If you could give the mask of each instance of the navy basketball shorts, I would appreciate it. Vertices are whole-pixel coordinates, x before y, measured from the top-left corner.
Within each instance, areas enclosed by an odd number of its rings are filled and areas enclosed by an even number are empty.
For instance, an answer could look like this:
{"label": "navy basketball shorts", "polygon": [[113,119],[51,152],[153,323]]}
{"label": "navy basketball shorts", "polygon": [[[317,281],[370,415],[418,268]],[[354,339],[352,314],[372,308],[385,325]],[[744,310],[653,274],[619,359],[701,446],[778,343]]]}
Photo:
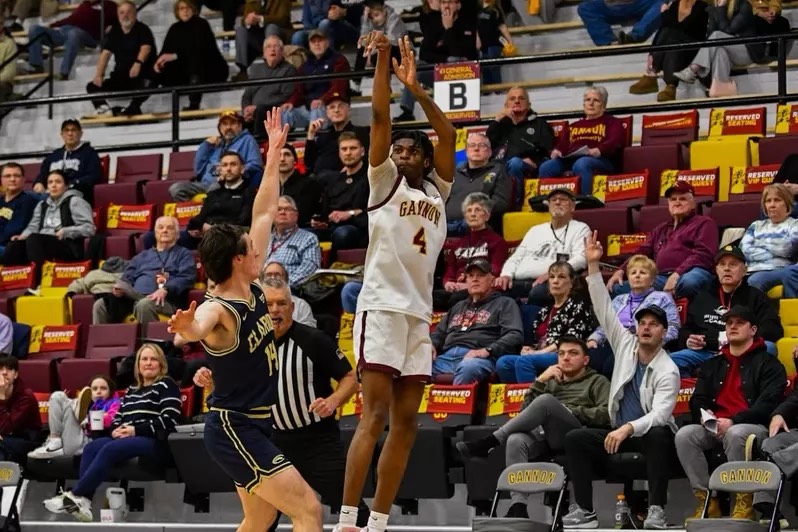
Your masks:
{"label": "navy basketball shorts", "polygon": [[271,418],[255,418],[233,411],[212,409],[205,417],[204,441],[210,456],[234,481],[237,487],[243,488],[251,494],[263,479],[271,477],[292,466],[282,453],[271,441]]}

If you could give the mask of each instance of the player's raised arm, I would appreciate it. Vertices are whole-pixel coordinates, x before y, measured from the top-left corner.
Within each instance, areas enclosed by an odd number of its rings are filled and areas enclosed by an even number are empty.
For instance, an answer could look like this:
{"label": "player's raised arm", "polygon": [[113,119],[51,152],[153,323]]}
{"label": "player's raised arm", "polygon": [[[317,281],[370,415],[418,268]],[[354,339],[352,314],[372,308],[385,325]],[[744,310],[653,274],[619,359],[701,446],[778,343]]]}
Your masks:
{"label": "player's raised arm", "polygon": [[177,334],[176,341],[194,342],[206,339],[218,324],[220,319],[218,303],[204,302],[198,309],[196,301],[192,301],[187,310],[178,309],[174,315],[168,320],[168,332]]}
{"label": "player's raised arm", "polygon": [[376,50],[377,56],[372,93],[372,121],[370,135],[369,164],[373,167],[379,166],[388,158],[391,144],[391,132],[390,99],[391,92],[390,81],[390,54],[391,46],[388,38],[383,32],[373,31],[369,34],[364,54],[370,54]]}
{"label": "player's raised arm", "polygon": [[[287,124],[281,126],[281,108],[273,107],[271,111],[267,111],[267,115],[264,124],[269,140],[269,145],[266,163],[262,180],[253,203],[252,212],[252,223],[249,234],[253,242],[261,249],[267,245],[271,235],[272,223],[276,216],[278,200],[280,194],[279,177],[279,167],[280,151],[286,142],[289,128]],[[261,256],[265,262],[266,255],[264,252]]]}
{"label": "player's raised arm", "polygon": [[401,64],[393,58],[393,66],[396,76],[413,94],[423,110],[432,127],[438,136],[438,144],[434,152],[434,167],[439,177],[445,181],[452,182],[454,177],[455,167],[456,132],[452,124],[417,80],[416,71],[416,63],[412,41],[406,36],[399,40],[399,45],[401,57]]}

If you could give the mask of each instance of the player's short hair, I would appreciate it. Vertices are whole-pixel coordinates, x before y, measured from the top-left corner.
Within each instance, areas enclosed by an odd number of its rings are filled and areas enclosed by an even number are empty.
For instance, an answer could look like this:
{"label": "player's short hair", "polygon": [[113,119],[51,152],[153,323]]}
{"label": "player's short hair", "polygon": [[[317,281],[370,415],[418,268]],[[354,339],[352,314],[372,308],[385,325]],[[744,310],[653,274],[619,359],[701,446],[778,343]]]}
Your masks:
{"label": "player's short hair", "polygon": [[399,130],[393,132],[391,138],[391,146],[401,139],[411,139],[415,144],[421,148],[425,159],[430,159],[430,163],[429,167],[425,169],[425,177],[433,170],[432,160],[434,153],[434,147],[427,134],[419,130]]}
{"label": "player's short hair", "polygon": [[237,256],[247,254],[247,245],[244,237],[245,231],[242,227],[231,224],[214,224],[204,235],[198,247],[200,260],[208,278],[218,284],[225,282],[232,276],[233,268],[233,259]]}

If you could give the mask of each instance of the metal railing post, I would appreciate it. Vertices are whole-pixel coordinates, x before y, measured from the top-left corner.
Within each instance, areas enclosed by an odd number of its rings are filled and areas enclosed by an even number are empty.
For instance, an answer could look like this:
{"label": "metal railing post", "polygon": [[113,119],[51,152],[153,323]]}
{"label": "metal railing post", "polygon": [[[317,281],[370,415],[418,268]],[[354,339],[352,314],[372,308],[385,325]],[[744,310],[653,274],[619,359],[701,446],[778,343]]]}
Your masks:
{"label": "metal railing post", "polygon": [[171,95],[171,105],[172,109],[171,122],[171,133],[172,151],[175,152],[179,151],[179,124],[180,116],[179,118],[180,106],[180,93],[176,90],[172,90]]}
{"label": "metal railing post", "polygon": [[[787,51],[786,41],[783,37],[778,39],[777,44],[777,94],[782,99],[787,95],[787,77],[786,73]],[[782,100],[781,103],[784,104],[787,102]]]}
{"label": "metal railing post", "polygon": [[99,45],[103,42],[105,35],[105,0],[100,0],[100,41]]}
{"label": "metal railing post", "polygon": [[[52,39],[48,33],[42,33],[47,39],[49,43],[48,66],[49,71],[47,80],[48,82],[48,97],[52,99],[54,95],[54,44]],[[54,106],[52,100],[48,104],[48,119],[52,120],[54,113]]]}

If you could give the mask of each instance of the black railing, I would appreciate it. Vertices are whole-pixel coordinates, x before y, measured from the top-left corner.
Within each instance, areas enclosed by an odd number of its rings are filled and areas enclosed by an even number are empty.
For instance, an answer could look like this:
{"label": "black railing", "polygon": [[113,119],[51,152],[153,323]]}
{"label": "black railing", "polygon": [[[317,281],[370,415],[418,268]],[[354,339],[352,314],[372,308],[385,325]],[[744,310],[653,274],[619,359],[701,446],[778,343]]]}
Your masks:
{"label": "black railing", "polygon": [[[0,64],[0,70],[18,59],[21,55],[27,52],[29,45],[38,40],[46,40],[47,44],[50,49],[48,55],[48,72],[45,78],[41,80],[25,93],[21,99],[15,102],[25,102],[30,101],[30,96],[45,84],[48,84],[48,97],[52,99],[54,92],[53,80],[54,70],[54,51],[53,42],[49,34],[45,33],[41,33],[26,44],[22,46],[17,45],[17,51],[9,58]],[[48,106],[48,119],[53,119],[53,105],[51,102]],[[0,120],[10,113],[12,109],[4,111],[0,107]]]}
{"label": "black railing", "polygon": [[[737,37],[700,42],[657,45],[636,45],[589,48],[582,50],[551,52],[507,58],[485,59],[478,61],[484,67],[574,60],[666,51],[673,51],[730,45],[765,43],[777,43],[777,94],[743,96],[697,100],[677,101],[665,104],[657,104],[654,111],[659,112],[715,107],[719,104],[730,106],[781,103],[798,100],[798,93],[787,93],[787,43],[798,39],[798,33],[792,32],[778,35],[747,37]],[[0,111],[25,106],[52,105],[87,101],[95,99],[120,99],[167,94],[171,95],[171,140],[131,145],[96,146],[96,150],[104,152],[128,150],[171,148],[175,152],[182,146],[197,143],[203,139],[180,139],[180,96],[196,93],[211,93],[279,83],[342,79],[373,76],[372,72],[350,72],[336,73],[219,83],[174,87],[166,87],[126,91],[54,96],[30,99],[23,102],[0,102]],[[651,104],[645,104],[611,107],[607,110],[615,114],[637,113],[651,110]],[[582,117],[582,111],[573,111],[539,114],[547,119],[566,119]],[[38,157],[49,152],[25,152],[5,155],[4,159],[18,159]],[[483,120],[459,124],[466,127],[487,124],[490,120]],[[419,124],[399,124],[394,125],[395,129],[414,128]],[[435,65],[425,64],[418,67],[418,71],[431,71]],[[292,138],[297,138],[303,131],[292,133]]]}

